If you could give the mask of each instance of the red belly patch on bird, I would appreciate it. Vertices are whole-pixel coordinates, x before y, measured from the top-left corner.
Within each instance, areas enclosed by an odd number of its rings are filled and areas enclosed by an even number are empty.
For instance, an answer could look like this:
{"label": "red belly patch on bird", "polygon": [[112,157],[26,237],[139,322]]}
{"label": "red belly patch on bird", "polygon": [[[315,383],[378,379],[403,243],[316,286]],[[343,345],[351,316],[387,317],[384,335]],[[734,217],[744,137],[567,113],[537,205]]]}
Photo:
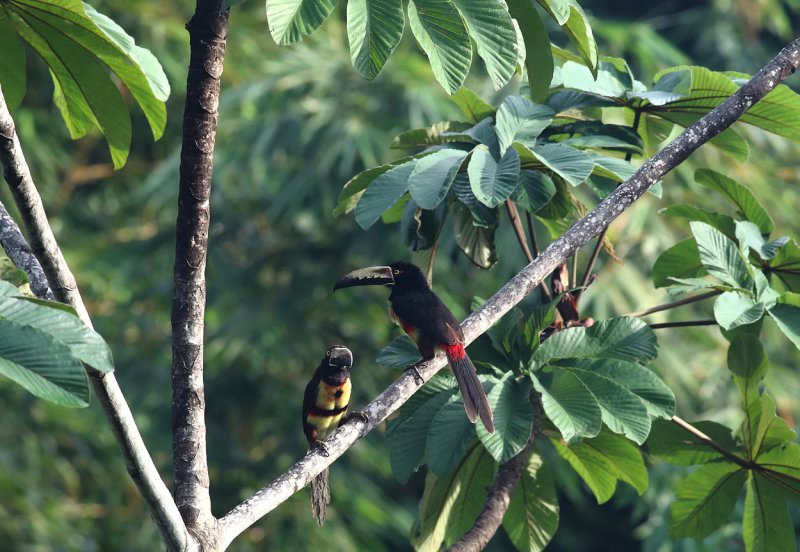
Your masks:
{"label": "red belly patch on bird", "polygon": [[466,355],[464,347],[461,343],[456,343],[451,345],[446,344],[442,344],[442,348],[448,357],[455,360],[459,360],[464,359]]}

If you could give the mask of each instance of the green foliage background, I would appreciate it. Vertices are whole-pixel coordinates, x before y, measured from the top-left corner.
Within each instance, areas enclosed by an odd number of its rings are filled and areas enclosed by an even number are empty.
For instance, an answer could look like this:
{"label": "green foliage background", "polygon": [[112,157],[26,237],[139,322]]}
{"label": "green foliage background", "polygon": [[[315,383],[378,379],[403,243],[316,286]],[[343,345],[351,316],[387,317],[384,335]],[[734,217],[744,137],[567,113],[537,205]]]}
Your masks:
{"label": "green foliage background", "polygon": [[[368,83],[351,68],[341,12],[309,41],[279,49],[268,35],[262,3],[242,2],[232,12],[215,160],[206,326],[206,376],[209,458],[215,514],[220,515],[291,465],[306,449],[300,426],[301,391],[327,345],[343,341],[356,353],[353,406],[366,403],[398,375],[374,362],[375,355],[396,333],[385,314],[385,294],[378,290],[360,292],[361,302],[329,292],[334,278],[350,269],[407,257],[396,227],[378,224],[365,234],[351,218],[330,215],[343,182],[359,171],[396,157],[387,146],[400,131],[459,116],[408,35],[375,83]],[[187,4],[110,0],[96,4],[160,59],[173,88],[165,137],[153,144],[145,118],[134,110],[133,145],[127,167],[115,174],[100,136],[72,143],[52,104],[50,79],[41,63],[31,62],[26,100],[14,113],[22,143],[60,242],[73,269],[97,328],[113,348],[117,376],[162,474],[171,478],[169,317],[181,120],[188,47],[184,24],[191,14]],[[153,550],[159,539],[121,461],[115,442],[96,404],[86,410],[66,410],[33,398],[12,383],[0,379],[0,539],[16,550]],[[750,161],[743,164],[708,146],[665,180],[664,200],[647,196],[612,226],[609,236],[625,264],[607,263],[582,305],[597,320],[662,303],[666,295],[652,287],[649,270],[660,252],[691,233],[684,221],[656,214],[659,208],[681,201],[714,208],[714,200],[692,181],[695,167],[714,167],[749,185],[776,221],[775,235],[796,236],[800,146],[749,127],[741,129],[751,143]],[[666,66],[692,62],[718,70],[755,71],[789,38],[800,11],[797,0],[748,3],[728,1],[659,3],[621,2],[581,2],[591,16],[601,53],[625,57],[644,80]],[[404,486],[392,479],[383,432],[376,430],[332,468],[333,505],[324,532],[311,520],[307,492],[299,493],[236,541],[231,550],[304,550],[325,546],[338,550],[406,550],[424,476],[417,474]],[[699,543],[668,541],[666,510],[683,469],[656,462],[651,469],[651,486],[642,500],[625,485],[609,504],[599,507],[568,466],[544,450],[560,488],[561,520],[552,550],[586,550],[613,541],[617,549],[712,550],[742,546],[734,523]],[[687,419],[712,419],[732,427],[740,423],[737,391],[725,367],[725,344],[717,330],[690,328],[659,332],[660,355],[652,366],[677,395],[679,415]],[[461,318],[473,296],[488,296],[525,263],[506,223],[498,236],[499,264],[489,272],[471,266],[445,233],[433,285]],[[767,322],[766,348],[772,367],[766,383],[787,420],[798,418],[798,352]],[[479,67],[468,83],[495,105],[509,89],[495,93]],[[709,317],[710,304],[652,317],[652,321]],[[504,535],[492,543],[491,550],[513,549]],[[4,186],[0,195],[6,206],[12,203]]]}

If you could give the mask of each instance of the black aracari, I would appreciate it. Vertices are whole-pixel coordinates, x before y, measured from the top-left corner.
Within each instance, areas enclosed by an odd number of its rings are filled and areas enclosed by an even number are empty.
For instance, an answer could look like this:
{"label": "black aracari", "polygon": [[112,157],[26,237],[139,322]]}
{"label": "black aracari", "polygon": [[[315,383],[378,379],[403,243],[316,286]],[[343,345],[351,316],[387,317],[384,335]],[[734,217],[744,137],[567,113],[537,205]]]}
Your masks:
{"label": "black aracari", "polygon": [[[337,429],[345,420],[351,393],[350,369],[353,363],[353,355],[346,346],[336,345],[329,348],[305,389],[302,413],[303,428],[310,448],[320,447],[325,450],[321,442]],[[330,503],[329,470],[327,468],[312,480],[311,491],[312,515],[320,526],[324,524],[327,505]]]}
{"label": "black aracari", "polygon": [[445,353],[459,386],[468,418],[474,424],[479,416],[487,431],[494,432],[492,413],[484,390],[477,376],[476,370],[464,347],[464,336],[460,326],[451,312],[431,289],[422,271],[412,263],[399,261],[387,266],[368,267],[351,272],[336,281],[334,290],[355,286],[372,285],[388,285],[391,290],[389,298],[389,313],[392,320],[400,326],[416,344],[424,360],[434,358],[437,347]]}

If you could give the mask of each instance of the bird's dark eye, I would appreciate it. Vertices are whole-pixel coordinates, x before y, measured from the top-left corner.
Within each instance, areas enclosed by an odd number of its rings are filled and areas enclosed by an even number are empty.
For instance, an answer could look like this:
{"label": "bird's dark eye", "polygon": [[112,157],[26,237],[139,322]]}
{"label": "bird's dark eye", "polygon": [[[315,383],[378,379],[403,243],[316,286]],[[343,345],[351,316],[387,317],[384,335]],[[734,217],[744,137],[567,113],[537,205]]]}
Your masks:
{"label": "bird's dark eye", "polygon": [[399,275],[401,272],[401,270],[399,269],[394,269],[394,273],[395,275]]}
{"label": "bird's dark eye", "polygon": [[331,355],[331,351],[326,351],[326,356],[330,357],[329,356]]}

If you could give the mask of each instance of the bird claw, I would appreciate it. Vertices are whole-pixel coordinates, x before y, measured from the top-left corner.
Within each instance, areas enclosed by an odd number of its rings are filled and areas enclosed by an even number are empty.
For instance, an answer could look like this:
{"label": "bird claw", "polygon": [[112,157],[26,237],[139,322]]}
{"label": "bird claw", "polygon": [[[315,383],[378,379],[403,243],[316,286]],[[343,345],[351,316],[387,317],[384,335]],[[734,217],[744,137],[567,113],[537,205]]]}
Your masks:
{"label": "bird claw", "polygon": [[319,451],[321,455],[325,457],[329,457],[331,455],[330,454],[326,446],[323,442],[319,441],[318,441],[314,444],[314,448]]}
{"label": "bird claw", "polygon": [[368,424],[369,420],[368,415],[361,411],[354,411],[346,415],[342,423],[345,424],[355,419],[361,420],[364,424]]}
{"label": "bird claw", "polygon": [[419,363],[406,367],[405,371],[413,371],[413,375],[415,384],[419,386],[424,383],[424,379],[417,368]]}

